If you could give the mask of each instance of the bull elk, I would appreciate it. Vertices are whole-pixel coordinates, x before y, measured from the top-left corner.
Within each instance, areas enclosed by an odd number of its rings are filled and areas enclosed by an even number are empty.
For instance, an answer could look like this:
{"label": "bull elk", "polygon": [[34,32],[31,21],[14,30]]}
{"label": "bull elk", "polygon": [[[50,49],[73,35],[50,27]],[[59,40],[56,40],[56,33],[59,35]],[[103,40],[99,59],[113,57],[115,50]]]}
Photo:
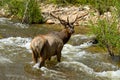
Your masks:
{"label": "bull elk", "polygon": [[41,34],[37,36],[32,40],[30,45],[32,52],[32,56],[34,63],[37,63],[39,58],[40,63],[39,66],[39,68],[45,65],[45,60],[49,59],[49,61],[51,57],[55,55],[57,56],[57,61],[60,62],[61,58],[61,51],[65,43],[67,43],[71,36],[74,32],[74,27],[73,25],[77,20],[78,19],[86,15],[86,14],[82,16],[78,17],[77,15],[76,19],[72,22],[69,22],[69,17],[67,17],[67,21],[62,19],[58,16],[58,17],[54,15],[56,14],[50,13],[50,14],[51,16],[59,20],[60,22],[64,27],[64,29],[63,29],[59,32],[52,32],[48,34],[42,35]]}

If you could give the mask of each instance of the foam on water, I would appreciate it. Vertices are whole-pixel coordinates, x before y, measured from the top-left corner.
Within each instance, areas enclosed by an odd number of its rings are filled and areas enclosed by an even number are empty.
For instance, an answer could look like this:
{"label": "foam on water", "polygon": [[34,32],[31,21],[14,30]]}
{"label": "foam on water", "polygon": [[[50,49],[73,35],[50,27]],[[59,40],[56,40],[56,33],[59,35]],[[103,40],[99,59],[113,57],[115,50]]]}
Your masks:
{"label": "foam on water", "polygon": [[113,68],[118,68],[118,67],[110,63],[101,62],[102,65],[111,66]]}
{"label": "foam on water", "polygon": [[[97,76],[102,77],[107,77],[111,80],[119,80],[120,79],[119,74],[120,76],[120,70],[114,71],[95,72],[93,69],[82,63],[74,61],[69,62],[65,61],[63,61],[59,63],[56,65],[56,67],[63,68],[67,70],[68,70],[78,73],[83,73],[87,75],[92,75],[90,76],[99,77]],[[45,67],[38,68],[38,64],[40,63],[38,63],[33,66],[33,67],[42,71],[43,72],[42,76],[48,77],[52,79],[55,78],[53,79],[58,79],[63,80],[61,79],[65,80],[64,79],[66,80],[67,76],[66,78],[66,74],[60,71],[57,71],[53,69],[49,69]]]}
{"label": "foam on water", "polygon": [[[78,37],[82,39],[88,39],[88,36],[78,34],[71,37],[72,38],[78,38]],[[90,35],[89,37],[91,37]]]}
{"label": "foam on water", "polygon": [[10,59],[0,56],[0,63],[13,63]]}
{"label": "foam on water", "polygon": [[0,19],[0,24],[2,24],[2,25],[7,23],[12,24],[14,22],[12,22],[7,18],[3,18],[5,17],[1,18]]}
{"label": "foam on water", "polygon": [[62,54],[70,54],[68,53],[72,52],[70,53],[75,52],[79,50],[77,49],[73,46],[69,44],[65,44],[62,51]]}
{"label": "foam on water", "polygon": [[41,63],[36,63],[33,67],[34,69],[38,69],[42,71],[43,72],[42,76],[48,77],[56,80],[57,79],[58,79],[62,80],[63,78],[63,80],[66,79],[66,76],[64,75],[65,74],[59,71],[54,70],[46,68],[47,67],[43,67],[39,68],[39,64]]}
{"label": "foam on water", "polygon": [[81,71],[85,72],[89,74],[93,74],[94,73],[93,69],[90,68],[82,63],[74,61],[70,62],[63,61],[63,62],[57,64],[57,66],[61,67],[70,68],[75,71]]}
{"label": "foam on water", "polygon": [[27,24],[17,23],[12,24],[17,27],[24,28],[28,28],[29,25]]}
{"label": "foam on water", "polygon": [[[87,52],[81,49],[81,48],[85,47],[84,48],[88,47],[92,45],[91,43],[84,43],[78,46],[73,46],[69,44],[64,45],[62,52],[62,56],[68,59],[67,61],[63,61],[57,64],[56,66],[58,66],[62,68],[70,69],[76,71],[81,72],[81,71],[86,73],[86,74],[98,76],[103,77],[107,77],[112,79],[113,80],[119,80],[120,78],[120,70],[112,71],[111,71],[95,72],[94,69],[91,68],[81,62],[80,62],[74,59],[77,58],[79,59],[87,55],[89,55],[93,56],[94,58],[98,58],[97,57],[93,55],[96,55],[94,54],[85,53]],[[3,49],[4,47],[4,45],[13,46],[26,48],[26,49],[30,50],[30,46],[31,38],[14,37],[13,37],[8,37],[10,38],[6,38],[0,39],[0,49]],[[49,69],[45,67],[41,67],[43,68],[40,68],[40,70],[44,72],[43,76],[54,77],[61,79],[66,79],[66,77],[64,73],[59,71]],[[0,63],[9,62],[7,63],[11,63],[13,62],[8,59],[4,57],[0,56]],[[37,66],[41,63],[38,63],[34,65],[33,68],[35,68],[39,69],[39,67]],[[104,65],[109,65],[107,66],[111,65],[111,64],[100,62]],[[88,57],[90,56],[86,56]],[[113,67],[115,67],[114,65]]]}
{"label": "foam on water", "polygon": [[86,42],[80,45],[81,46],[76,46],[76,48],[87,48],[93,45],[91,42]]}
{"label": "foam on water", "polygon": [[37,69],[41,69],[39,67],[40,63],[36,63],[33,67],[33,68]]}
{"label": "foam on water", "polygon": [[[68,58],[69,61],[64,61],[60,63],[59,63],[56,65],[64,68],[71,68],[72,70],[79,71],[77,70],[85,72],[88,74],[92,74],[96,76],[105,77],[110,78],[112,80],[120,80],[120,75],[119,77],[120,73],[120,70],[114,71],[110,71],[96,72],[91,68],[84,64],[80,62],[74,61],[75,59],[74,58],[76,58],[76,59],[82,57],[86,56],[87,55],[92,55],[96,58],[100,55],[95,54],[91,54],[86,52],[87,51],[82,50],[82,51],[79,49],[84,48],[91,46],[93,44],[91,43],[85,43],[83,44],[79,45],[81,46],[73,46],[69,44],[66,44],[63,49],[62,51],[63,55],[61,55],[67,58]],[[118,66],[113,65],[110,63],[100,62],[100,64],[108,66],[112,66],[110,67],[115,68]],[[75,53],[70,52],[72,51]],[[73,54],[72,55],[72,56],[69,55]]]}
{"label": "foam on water", "polygon": [[82,48],[86,48],[92,46],[92,43],[88,42],[86,43],[84,43],[78,46],[73,46],[69,44],[65,44],[62,51],[63,54],[69,54],[70,51],[70,53],[75,52],[73,53],[77,52],[80,52]]}
{"label": "foam on water", "polygon": [[99,76],[102,76],[107,77],[112,79],[110,80],[120,80],[120,70],[115,70],[117,71],[106,71],[95,73]]}
{"label": "foam on water", "polygon": [[49,72],[58,74],[59,73],[63,73],[61,72],[49,69],[45,67],[42,67],[39,69],[45,73],[44,75],[47,75],[48,73]]}
{"label": "foam on water", "polygon": [[12,22],[9,18],[3,18],[5,17],[1,18],[0,19],[0,24],[3,25],[10,25],[16,27],[24,28],[28,28],[29,25],[28,24],[16,23]]}
{"label": "foam on water", "polygon": [[83,47],[85,48],[91,46],[93,44],[89,43],[85,43],[83,44],[82,44],[78,46],[73,46],[69,44],[65,44],[62,50],[62,56],[63,56],[67,59],[71,61],[72,60],[74,60],[74,58],[79,58],[85,56],[83,55],[87,55],[87,52],[81,49],[83,48],[82,46],[85,46]]}
{"label": "foam on water", "polygon": [[17,37],[8,37],[10,38],[6,38],[0,39],[0,43],[2,43],[0,45],[1,49],[3,45],[8,45],[12,46],[25,47],[26,49],[30,49],[29,45],[30,47],[30,44],[31,38],[27,38]]}
{"label": "foam on water", "polygon": [[60,66],[58,67],[63,68],[77,72],[84,72],[85,74],[92,75],[96,77],[98,76],[101,77],[105,77],[111,80],[120,80],[120,70],[114,71],[107,71],[99,72],[95,72],[93,69],[82,63],[74,61],[72,62],[68,62],[64,61],[62,62],[57,64],[57,66]]}

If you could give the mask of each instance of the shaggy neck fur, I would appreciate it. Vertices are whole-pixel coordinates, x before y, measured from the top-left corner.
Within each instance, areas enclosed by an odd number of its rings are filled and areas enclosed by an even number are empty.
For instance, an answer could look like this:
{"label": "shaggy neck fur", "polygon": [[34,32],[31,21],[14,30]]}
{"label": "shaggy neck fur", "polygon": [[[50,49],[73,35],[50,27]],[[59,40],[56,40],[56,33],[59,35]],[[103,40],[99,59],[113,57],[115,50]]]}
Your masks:
{"label": "shaggy neck fur", "polygon": [[71,35],[67,29],[63,29],[60,33],[59,31],[59,36],[63,41],[64,44],[67,43],[71,36]]}

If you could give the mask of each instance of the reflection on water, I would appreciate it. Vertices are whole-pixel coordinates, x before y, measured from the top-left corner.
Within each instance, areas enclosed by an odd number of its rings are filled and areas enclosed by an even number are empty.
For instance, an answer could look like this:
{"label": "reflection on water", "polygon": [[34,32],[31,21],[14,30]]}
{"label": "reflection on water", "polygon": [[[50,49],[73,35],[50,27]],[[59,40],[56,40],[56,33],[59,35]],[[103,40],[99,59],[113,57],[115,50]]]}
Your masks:
{"label": "reflection on water", "polygon": [[[33,37],[34,36],[40,33],[44,34],[55,29],[51,29],[48,25],[33,25],[30,27],[24,25],[24,27],[20,27],[21,24],[18,24],[6,21],[6,22],[3,23],[6,24],[6,25],[1,24],[0,29],[0,34],[2,34],[5,38],[0,39],[0,79],[5,80],[119,80],[120,78],[120,71],[118,66],[110,62],[110,61],[107,55],[105,54],[98,54],[100,53],[93,54],[84,50],[83,48],[90,47],[92,44],[90,42],[84,43],[91,37],[89,37],[82,35],[76,35],[72,36],[70,41],[69,44],[64,45],[64,47],[62,51],[62,61],[59,63],[57,62],[56,57],[52,57],[52,60],[50,61],[46,61],[46,67],[42,67],[41,69],[37,69],[32,66],[36,65],[30,62],[32,61],[31,55],[31,51],[29,46],[31,41]],[[52,25],[50,26],[54,26],[56,25]],[[9,24],[11,24],[12,25],[7,25]]]}

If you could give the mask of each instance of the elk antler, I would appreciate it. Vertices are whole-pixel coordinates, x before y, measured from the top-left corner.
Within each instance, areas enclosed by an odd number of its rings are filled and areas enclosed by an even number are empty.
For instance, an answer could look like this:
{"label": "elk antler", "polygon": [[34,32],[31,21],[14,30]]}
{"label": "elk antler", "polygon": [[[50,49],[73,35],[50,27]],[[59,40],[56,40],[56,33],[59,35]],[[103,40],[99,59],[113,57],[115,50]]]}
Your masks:
{"label": "elk antler", "polygon": [[66,21],[62,19],[58,16],[55,16],[51,11],[50,15],[57,19],[61,22],[66,22]]}
{"label": "elk antler", "polygon": [[70,23],[73,24],[80,18],[82,18],[87,15],[88,15],[88,11],[87,13],[83,15],[78,17],[78,14],[76,18],[73,22]]}
{"label": "elk antler", "polygon": [[82,18],[87,15],[88,15],[88,12],[84,14],[81,16],[79,16],[78,17],[78,14],[73,22],[69,22],[69,16],[67,17],[67,21],[62,19],[58,16],[54,16],[56,15],[51,12],[50,15],[59,20],[61,24],[69,23],[74,24],[78,19]]}
{"label": "elk antler", "polygon": [[50,15],[57,19],[59,18],[52,13],[50,13]]}
{"label": "elk antler", "polygon": [[69,15],[67,18],[67,22],[69,23]]}

